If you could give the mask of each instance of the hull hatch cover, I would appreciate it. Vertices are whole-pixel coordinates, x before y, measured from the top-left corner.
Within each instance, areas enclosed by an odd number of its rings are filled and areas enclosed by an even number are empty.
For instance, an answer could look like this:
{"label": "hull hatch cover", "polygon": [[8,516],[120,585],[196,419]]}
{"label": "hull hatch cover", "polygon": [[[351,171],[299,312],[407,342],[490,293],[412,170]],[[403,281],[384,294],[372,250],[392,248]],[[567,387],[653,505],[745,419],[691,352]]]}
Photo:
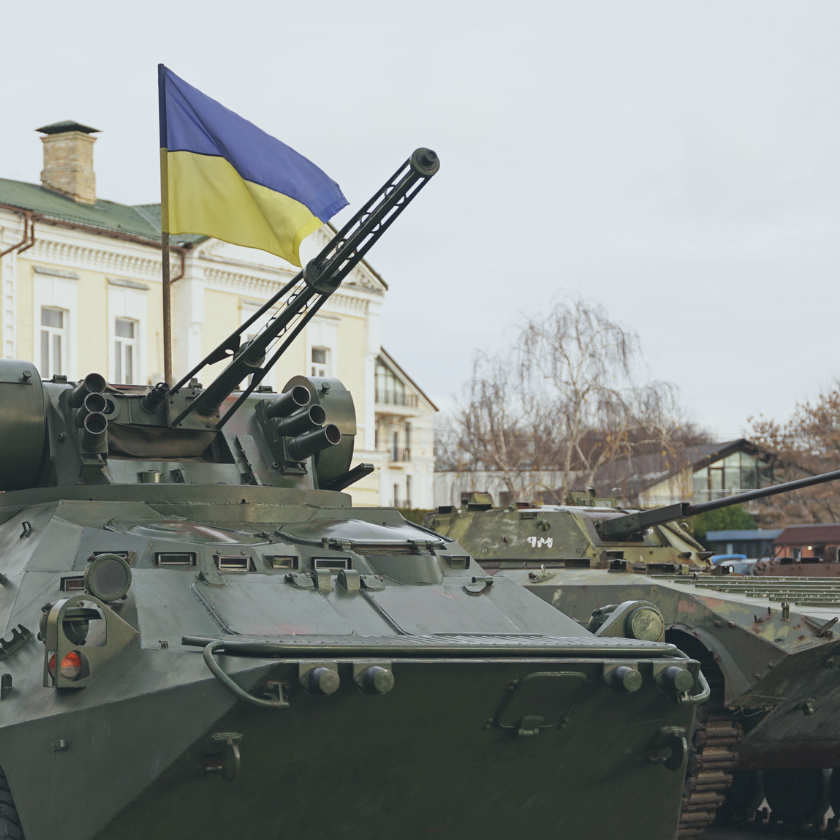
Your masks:
{"label": "hull hatch cover", "polygon": [[247,581],[228,580],[226,586],[217,588],[191,585],[192,591],[210,612],[226,633],[238,635],[267,636],[310,635],[348,635],[354,632],[346,620],[337,613],[322,594],[315,590],[300,590],[287,585],[277,578],[265,583],[257,583],[252,577]]}

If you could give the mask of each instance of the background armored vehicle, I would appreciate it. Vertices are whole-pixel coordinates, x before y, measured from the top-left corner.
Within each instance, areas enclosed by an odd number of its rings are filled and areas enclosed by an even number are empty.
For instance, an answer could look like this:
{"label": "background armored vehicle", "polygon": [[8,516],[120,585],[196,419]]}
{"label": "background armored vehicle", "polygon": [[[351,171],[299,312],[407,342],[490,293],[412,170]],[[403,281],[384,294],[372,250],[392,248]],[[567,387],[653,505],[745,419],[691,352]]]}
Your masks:
{"label": "background armored vehicle", "polygon": [[[767,800],[777,817],[795,821],[821,818],[828,806],[829,778],[822,768],[840,767],[840,638],[833,629],[840,616],[840,579],[760,578],[721,574],[725,569],[711,569],[708,553],[677,520],[701,511],[839,478],[838,472],[695,506],[683,503],[659,510],[635,512],[618,509],[615,498],[596,498],[594,493],[573,493],[567,506],[514,505],[506,509],[494,509],[487,494],[474,494],[461,510],[443,507],[426,518],[426,526],[461,543],[490,574],[504,572],[568,615],[595,630],[614,618],[616,604],[641,599],[653,603],[665,617],[665,627],[624,622],[624,630],[649,639],[664,629],[664,638],[700,662],[712,688],[712,698],[699,715],[686,782],[680,837],[698,836],[714,818],[733,779],[733,771],[763,771]],[[761,804],[759,777],[739,773],[727,807],[742,810]],[[836,770],[831,780],[832,804],[840,814],[840,775]]]}
{"label": "background armored vehicle", "polygon": [[[4,630],[0,656],[0,836],[33,840],[211,840],[215,838],[343,837],[364,840],[436,836],[498,840],[515,836],[670,838],[675,835],[693,704],[709,695],[697,664],[671,645],[590,633],[507,578],[488,576],[460,547],[405,521],[394,509],[354,508],[343,489],[371,468],[351,465],[356,427],[352,397],[337,379],[295,377],[279,395],[257,389],[264,373],[373,242],[439,167],[434,153],[420,149],[312,263],[250,320],[277,311],[255,338],[239,346],[248,322],[171,389],[109,386],[95,373],[80,382],[43,381],[29,363],[0,361],[0,613]],[[206,389],[194,379],[203,365],[228,358],[228,365]]]}

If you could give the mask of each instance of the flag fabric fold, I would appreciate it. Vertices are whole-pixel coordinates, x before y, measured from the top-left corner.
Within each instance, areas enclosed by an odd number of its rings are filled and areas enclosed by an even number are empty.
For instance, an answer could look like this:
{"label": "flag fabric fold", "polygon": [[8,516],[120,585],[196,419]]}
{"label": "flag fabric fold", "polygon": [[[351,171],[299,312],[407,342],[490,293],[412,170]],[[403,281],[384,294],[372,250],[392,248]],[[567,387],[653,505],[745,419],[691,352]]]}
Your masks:
{"label": "flag fabric fold", "polygon": [[262,249],[300,266],[299,248],[301,241],[348,204],[337,183],[306,158],[182,80],[161,64],[159,70],[162,230],[171,234],[203,234],[238,245]]}

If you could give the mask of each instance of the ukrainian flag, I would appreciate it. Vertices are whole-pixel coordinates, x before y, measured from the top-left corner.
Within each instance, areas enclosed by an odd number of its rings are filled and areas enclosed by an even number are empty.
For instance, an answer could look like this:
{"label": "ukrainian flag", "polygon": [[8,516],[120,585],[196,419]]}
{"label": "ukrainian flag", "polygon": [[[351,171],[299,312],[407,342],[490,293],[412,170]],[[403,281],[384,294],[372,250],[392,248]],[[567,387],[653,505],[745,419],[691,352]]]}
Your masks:
{"label": "ukrainian flag", "polygon": [[348,203],[337,184],[309,160],[180,79],[163,65],[159,65],[162,207],[162,230],[171,234],[203,234],[238,245],[265,250],[300,266],[299,247],[302,240],[320,227]]}

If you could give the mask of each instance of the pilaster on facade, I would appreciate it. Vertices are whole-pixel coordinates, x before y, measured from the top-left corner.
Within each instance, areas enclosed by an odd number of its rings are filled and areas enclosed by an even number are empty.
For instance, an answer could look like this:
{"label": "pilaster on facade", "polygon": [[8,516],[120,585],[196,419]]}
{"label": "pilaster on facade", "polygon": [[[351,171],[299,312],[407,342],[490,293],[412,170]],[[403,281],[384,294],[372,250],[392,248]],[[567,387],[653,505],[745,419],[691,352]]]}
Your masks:
{"label": "pilaster on facade", "polygon": [[205,298],[206,282],[204,265],[192,255],[185,258],[184,275],[172,285],[172,349],[173,375],[177,378],[197,365],[203,357],[202,337],[205,323]]}
{"label": "pilaster on facade", "polygon": [[[0,287],[2,287],[2,327],[3,357],[7,359],[17,359],[17,256],[15,251],[10,251],[0,261]],[[14,220],[5,220],[0,232],[0,252],[7,250],[22,241],[24,233],[24,221],[13,216]]]}

